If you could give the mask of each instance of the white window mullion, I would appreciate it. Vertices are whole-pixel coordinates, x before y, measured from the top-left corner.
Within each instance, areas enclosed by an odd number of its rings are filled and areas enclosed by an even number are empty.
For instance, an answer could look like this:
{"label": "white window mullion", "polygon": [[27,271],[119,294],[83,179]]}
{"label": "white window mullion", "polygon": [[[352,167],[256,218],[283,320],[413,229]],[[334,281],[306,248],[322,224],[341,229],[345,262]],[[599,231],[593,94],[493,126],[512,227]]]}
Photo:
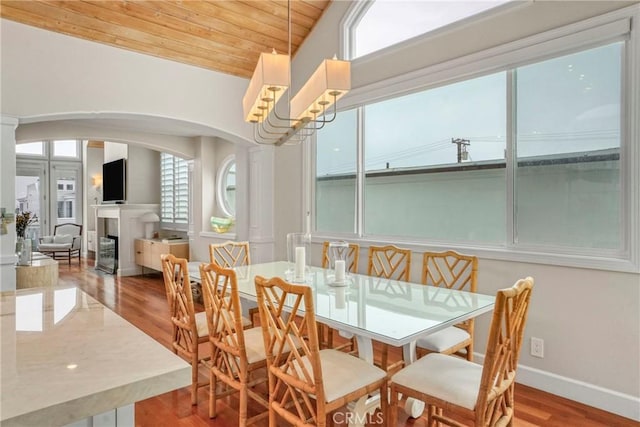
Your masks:
{"label": "white window mullion", "polygon": [[356,177],[356,202],[355,229],[357,237],[362,237],[364,233],[364,188],[365,184],[364,147],[364,107],[359,107],[357,110],[357,154]]}
{"label": "white window mullion", "polygon": [[515,175],[516,147],[515,143],[517,132],[516,118],[517,96],[515,85],[517,75],[515,70],[511,70],[506,73],[506,109],[507,119],[506,124],[507,128],[505,156],[506,166],[506,208],[506,247],[515,247],[517,238],[516,223],[517,214],[516,210],[517,206],[516,202],[515,183]]}

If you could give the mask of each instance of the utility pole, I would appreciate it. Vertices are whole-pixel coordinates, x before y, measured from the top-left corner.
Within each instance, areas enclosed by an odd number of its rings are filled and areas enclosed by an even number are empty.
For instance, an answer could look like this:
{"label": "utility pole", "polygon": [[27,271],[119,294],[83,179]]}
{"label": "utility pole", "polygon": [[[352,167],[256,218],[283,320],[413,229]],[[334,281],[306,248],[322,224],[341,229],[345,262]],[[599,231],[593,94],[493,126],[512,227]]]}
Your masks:
{"label": "utility pole", "polygon": [[466,147],[470,145],[470,140],[458,138],[452,138],[452,142],[453,144],[457,144],[457,163],[462,163],[463,160],[467,160],[468,156],[467,148]]}

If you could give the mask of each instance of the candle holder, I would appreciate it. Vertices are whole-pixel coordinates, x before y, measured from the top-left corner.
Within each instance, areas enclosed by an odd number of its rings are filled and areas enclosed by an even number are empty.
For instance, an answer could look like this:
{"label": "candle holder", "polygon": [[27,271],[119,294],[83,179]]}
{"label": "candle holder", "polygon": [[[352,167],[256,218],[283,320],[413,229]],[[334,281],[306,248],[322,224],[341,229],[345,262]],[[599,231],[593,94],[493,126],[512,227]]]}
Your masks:
{"label": "candle holder", "polygon": [[329,242],[329,249],[330,267],[333,271],[335,284],[342,284],[346,281],[348,268],[347,261],[349,250],[349,243],[344,241]]}
{"label": "candle holder", "polygon": [[290,268],[287,272],[290,277],[292,282],[297,283],[302,283],[306,282],[306,275],[310,270],[310,255],[311,239],[309,234],[305,233],[287,233],[287,255]]}

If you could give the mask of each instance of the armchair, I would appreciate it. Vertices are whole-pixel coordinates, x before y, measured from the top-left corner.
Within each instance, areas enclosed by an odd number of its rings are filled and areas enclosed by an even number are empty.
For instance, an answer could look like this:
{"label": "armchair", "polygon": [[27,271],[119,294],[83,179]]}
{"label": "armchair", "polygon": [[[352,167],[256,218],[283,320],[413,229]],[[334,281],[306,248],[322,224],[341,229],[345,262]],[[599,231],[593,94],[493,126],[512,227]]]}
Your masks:
{"label": "armchair", "polygon": [[64,224],[59,224],[54,227],[54,232],[52,236],[44,236],[39,239],[38,251],[48,255],[55,259],[68,259],[70,266],[72,257],[77,256],[79,264],[80,262],[80,256],[82,236],[82,225],[70,223]]}

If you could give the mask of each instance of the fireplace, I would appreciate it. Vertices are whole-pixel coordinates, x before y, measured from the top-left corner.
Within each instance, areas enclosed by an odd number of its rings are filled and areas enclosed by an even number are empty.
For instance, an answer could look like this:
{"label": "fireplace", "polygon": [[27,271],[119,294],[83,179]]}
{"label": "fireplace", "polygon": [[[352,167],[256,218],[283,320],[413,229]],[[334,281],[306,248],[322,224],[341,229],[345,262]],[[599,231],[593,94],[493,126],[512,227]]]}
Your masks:
{"label": "fireplace", "polygon": [[[134,239],[144,237],[144,224],[139,218],[147,212],[159,212],[159,204],[119,204],[117,205],[96,205],[96,231],[98,246],[96,256],[96,268],[123,276],[127,276],[140,274],[142,268],[135,263],[134,244]],[[104,249],[104,254],[100,252]]]}
{"label": "fireplace", "polygon": [[108,235],[105,237],[100,237],[98,244],[98,260],[96,268],[110,274],[114,274],[117,272],[118,264],[118,237],[113,235]]}

